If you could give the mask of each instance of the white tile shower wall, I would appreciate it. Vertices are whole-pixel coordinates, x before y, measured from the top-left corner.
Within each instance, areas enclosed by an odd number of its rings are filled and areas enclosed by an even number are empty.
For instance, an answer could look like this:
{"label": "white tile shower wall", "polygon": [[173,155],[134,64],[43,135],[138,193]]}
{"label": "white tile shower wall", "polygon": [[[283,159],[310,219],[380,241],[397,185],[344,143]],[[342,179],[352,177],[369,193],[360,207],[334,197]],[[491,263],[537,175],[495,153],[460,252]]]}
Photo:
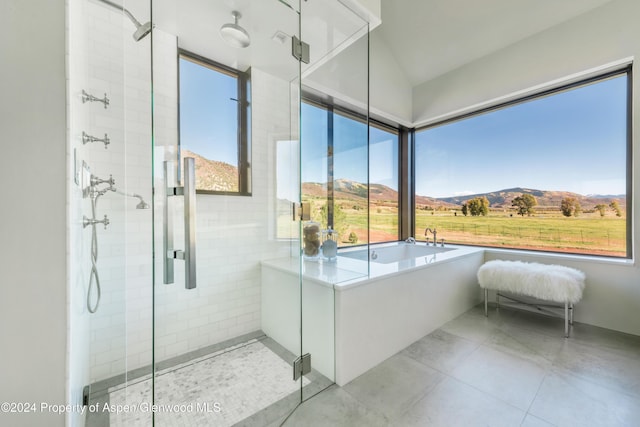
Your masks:
{"label": "white tile shower wall", "polygon": [[[174,284],[156,286],[156,301],[157,305],[155,353],[158,360],[166,359],[260,329],[261,310],[260,297],[260,260],[289,255],[291,243],[277,241],[273,233],[274,214],[273,203],[275,180],[275,141],[279,139],[292,140],[290,86],[288,82],[253,68],[252,73],[252,197],[233,196],[197,195],[197,288],[189,290],[184,288],[184,268],[181,262],[176,263]],[[183,241],[182,213],[182,198],[170,201],[175,211],[176,247]],[[171,137],[164,137],[156,133],[167,144],[166,159],[175,159],[175,146],[171,148]],[[162,265],[158,264],[156,268],[157,277],[161,277]],[[156,234],[157,243],[162,237]],[[174,53],[168,57],[176,57]]]}
{"label": "white tile shower wall", "polygon": [[[293,139],[291,127],[292,107],[289,82],[254,69],[252,73],[252,159],[253,194],[249,197],[199,195],[197,199],[198,287],[192,291],[184,288],[182,261],[176,261],[175,284],[162,285],[161,256],[156,257],[156,329],[155,352],[158,361],[260,329],[260,260],[290,254],[290,242],[277,242],[273,233],[273,205],[275,178],[275,140]],[[80,67],[73,91],[78,94],[83,88],[99,97],[106,91],[111,101],[106,111],[101,104],[80,104],[70,126],[71,148],[78,148],[78,159],[86,161],[95,175],[105,179],[111,174],[116,180],[116,187],[130,193],[140,193],[150,204],[151,148],[150,119],[149,38],[135,44],[131,39],[130,23],[115,11],[87,1],[82,18],[87,41],[80,48],[85,59]],[[82,229],[81,215],[90,215],[90,201],[80,198],[80,189],[72,185],[75,216],[73,226],[81,241],[81,249],[77,255],[75,295],[79,308],[78,321],[90,323],[90,383],[151,364],[151,302],[151,212],[135,210],[137,200],[109,193],[99,199],[97,217],[107,214],[111,222],[107,229],[98,226],[99,254],[98,264],[103,295],[97,313],[89,314],[84,306],[90,271],[90,227]],[[154,33],[155,185],[161,189],[161,161],[177,159],[177,38],[156,29]],[[99,142],[83,146],[79,138],[83,130],[101,137],[106,131],[112,141],[107,150]],[[171,200],[175,212],[176,247],[182,247],[182,199]],[[161,224],[162,202],[155,200],[156,224]],[[158,225],[155,236],[156,248],[161,247],[162,231]]]}

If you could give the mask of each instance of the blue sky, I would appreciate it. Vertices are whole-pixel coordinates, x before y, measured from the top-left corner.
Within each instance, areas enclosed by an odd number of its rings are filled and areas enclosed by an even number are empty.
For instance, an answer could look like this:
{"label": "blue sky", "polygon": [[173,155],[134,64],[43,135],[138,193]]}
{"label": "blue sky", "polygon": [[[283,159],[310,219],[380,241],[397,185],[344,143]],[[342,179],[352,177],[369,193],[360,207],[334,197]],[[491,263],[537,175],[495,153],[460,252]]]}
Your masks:
{"label": "blue sky", "polygon": [[238,166],[237,135],[237,102],[231,99],[237,99],[237,80],[233,77],[218,72],[214,72],[202,66],[180,58],[180,139],[181,147],[188,149],[210,159],[226,162],[234,166]]}
{"label": "blue sky", "polygon": [[[576,192],[580,194],[624,194],[626,190],[626,75],[426,130],[416,132],[416,194],[437,197],[482,193],[515,187]],[[181,145],[208,158],[221,161],[237,166],[236,103],[237,87],[235,78],[215,72],[186,60],[181,60],[180,89]],[[370,182],[383,184],[397,190],[397,138],[387,132],[372,127],[369,150],[370,164],[367,171],[367,130],[365,125],[334,113],[334,176],[365,183],[369,172]],[[303,182],[327,182],[327,111],[302,103],[302,136],[301,165]]]}
{"label": "blue sky", "polygon": [[[362,123],[338,114],[334,114],[334,175],[336,179],[347,179],[359,182],[366,182],[368,171],[370,182],[383,184],[397,190],[398,182],[398,145],[397,136],[375,127],[371,127],[369,154],[371,161],[371,167],[367,172],[367,126]],[[327,112],[321,108],[302,103],[302,181],[309,182],[326,182],[327,176],[327,157],[326,152],[328,120]]]}
{"label": "blue sky", "polygon": [[416,194],[438,197],[482,193],[513,187],[523,187],[544,190],[570,191],[581,194],[624,194],[626,190],[626,77],[622,76],[587,86],[419,132],[416,136]]}

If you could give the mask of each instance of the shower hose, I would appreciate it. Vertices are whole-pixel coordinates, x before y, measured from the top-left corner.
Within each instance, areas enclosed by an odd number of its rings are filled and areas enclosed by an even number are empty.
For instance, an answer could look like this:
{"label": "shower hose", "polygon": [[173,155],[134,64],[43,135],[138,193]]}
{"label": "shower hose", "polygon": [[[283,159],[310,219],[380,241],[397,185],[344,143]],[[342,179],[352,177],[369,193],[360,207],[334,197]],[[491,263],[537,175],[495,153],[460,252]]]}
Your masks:
{"label": "shower hose", "polygon": [[[98,246],[96,226],[96,213],[97,197],[91,197],[92,218],[91,223],[92,230],[91,241],[91,265],[92,263],[89,286],[87,293],[87,308],[90,313],[94,313],[97,311],[101,297],[101,289],[99,276],[97,267],[98,253]],[[95,286],[96,292],[96,298],[94,306],[91,303],[92,290]]]}

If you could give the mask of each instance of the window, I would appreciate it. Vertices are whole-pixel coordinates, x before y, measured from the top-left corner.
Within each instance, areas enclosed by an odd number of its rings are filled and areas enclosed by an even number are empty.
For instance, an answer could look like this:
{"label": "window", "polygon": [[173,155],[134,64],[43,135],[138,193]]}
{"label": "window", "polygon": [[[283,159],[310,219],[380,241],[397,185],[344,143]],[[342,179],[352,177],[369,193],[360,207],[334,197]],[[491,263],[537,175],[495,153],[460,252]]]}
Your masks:
{"label": "window", "polygon": [[249,195],[251,191],[250,186],[249,140],[248,117],[249,111],[247,75],[193,54],[180,50],[179,57],[179,102],[180,116],[179,123],[180,151],[181,157],[194,157],[196,168],[196,191],[200,193]]}
{"label": "window", "polygon": [[369,168],[370,190],[369,194],[370,210],[369,220],[370,224],[370,242],[374,243],[398,240],[399,236],[399,134],[398,130],[374,124],[370,127]]}
{"label": "window", "polygon": [[630,69],[621,71],[548,92],[416,131],[415,140],[415,235],[424,236],[425,227],[437,228],[439,236],[448,242],[481,246],[621,257],[631,257],[630,154]]}
{"label": "window", "polygon": [[321,223],[322,228],[330,227],[339,232],[339,246],[398,240],[399,195],[398,190],[399,173],[398,168],[399,130],[371,121],[368,127],[366,118],[345,109],[307,99],[302,105],[302,145],[300,153],[301,163],[302,199],[312,204],[312,219]]}

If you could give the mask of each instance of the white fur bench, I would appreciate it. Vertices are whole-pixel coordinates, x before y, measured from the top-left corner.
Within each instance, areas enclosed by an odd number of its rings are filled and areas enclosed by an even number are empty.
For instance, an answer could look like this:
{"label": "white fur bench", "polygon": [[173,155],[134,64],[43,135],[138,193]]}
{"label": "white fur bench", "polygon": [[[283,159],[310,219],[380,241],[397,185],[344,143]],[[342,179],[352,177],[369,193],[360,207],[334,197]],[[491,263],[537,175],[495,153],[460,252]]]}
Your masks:
{"label": "white fur bench", "polygon": [[509,296],[500,293],[503,292],[530,297],[547,302],[564,304],[565,336],[569,338],[569,324],[573,324],[573,304],[580,301],[585,284],[585,274],[579,270],[564,266],[514,261],[493,260],[487,262],[480,267],[477,274],[479,284],[484,290],[485,316],[487,313],[488,290],[496,290],[496,304],[499,308],[499,296],[505,297],[519,304],[524,304],[530,306],[535,306],[537,310],[544,311],[543,307],[549,307],[560,308],[561,306],[549,304],[540,304],[521,301]]}

